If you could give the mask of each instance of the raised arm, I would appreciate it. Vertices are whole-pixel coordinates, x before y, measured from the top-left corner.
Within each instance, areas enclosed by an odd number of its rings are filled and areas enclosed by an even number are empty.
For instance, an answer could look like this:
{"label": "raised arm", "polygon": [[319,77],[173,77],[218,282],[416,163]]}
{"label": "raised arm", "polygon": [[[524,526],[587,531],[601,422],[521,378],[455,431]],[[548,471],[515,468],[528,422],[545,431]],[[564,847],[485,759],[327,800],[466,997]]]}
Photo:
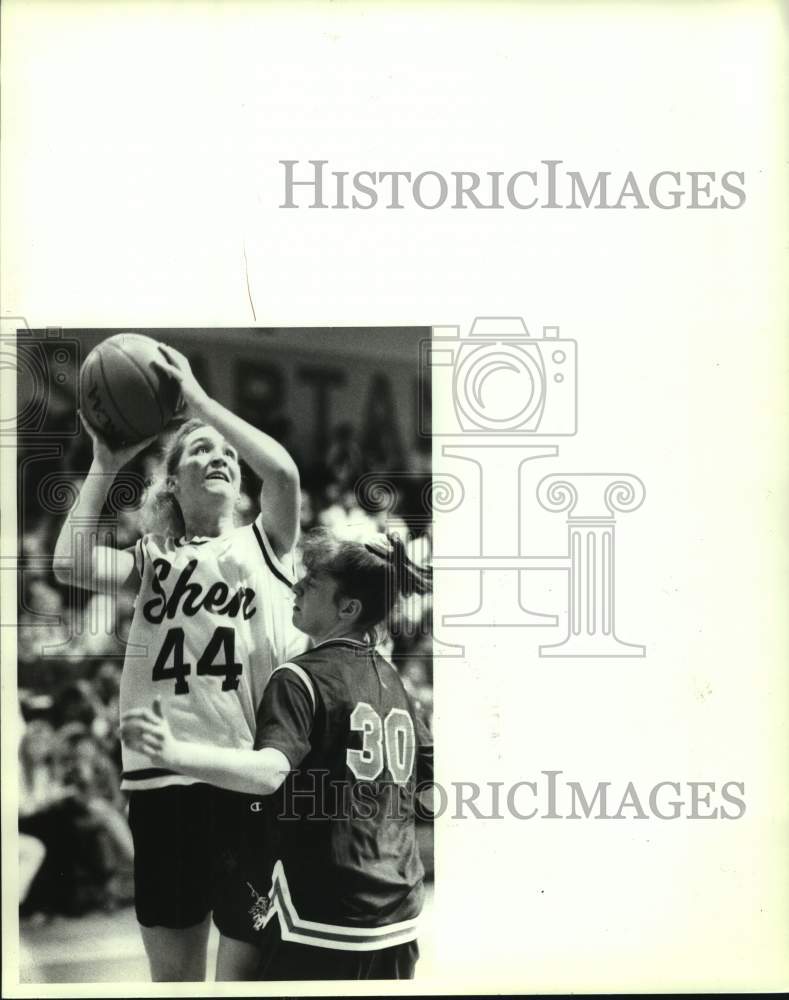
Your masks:
{"label": "raised arm", "polygon": [[59,582],[97,591],[113,593],[120,587],[135,585],[139,581],[133,553],[98,544],[98,521],[109,490],[118,472],[138,453],[155,439],[150,438],[128,447],[112,450],[81,416],[83,426],[92,439],[94,452],[92,464],[75,503],[66,518],[56,543],[53,562],[53,572]]}
{"label": "raised arm", "polygon": [[255,428],[207,395],[195,378],[187,358],[171,347],[159,345],[164,359],[159,365],[162,371],[180,382],[183,399],[191,413],[217,429],[262,480],[260,500],[262,522],[276,555],[281,558],[292,549],[298,537],[300,505],[300,484],[298,468],[286,449],[267,434]]}

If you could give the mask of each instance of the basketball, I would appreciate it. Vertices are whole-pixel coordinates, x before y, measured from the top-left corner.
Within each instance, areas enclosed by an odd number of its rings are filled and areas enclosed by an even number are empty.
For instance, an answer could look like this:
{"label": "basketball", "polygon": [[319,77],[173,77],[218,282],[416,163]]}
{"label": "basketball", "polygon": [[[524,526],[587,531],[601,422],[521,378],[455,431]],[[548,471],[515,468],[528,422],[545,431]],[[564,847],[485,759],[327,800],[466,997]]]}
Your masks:
{"label": "basketball", "polygon": [[151,362],[163,359],[157,342],[149,337],[134,333],[121,333],[104,340],[89,353],[82,366],[80,376],[81,409],[88,423],[104,437],[110,445],[116,446],[136,443],[163,430],[171,420],[178,404],[180,391],[178,384],[157,369]]}

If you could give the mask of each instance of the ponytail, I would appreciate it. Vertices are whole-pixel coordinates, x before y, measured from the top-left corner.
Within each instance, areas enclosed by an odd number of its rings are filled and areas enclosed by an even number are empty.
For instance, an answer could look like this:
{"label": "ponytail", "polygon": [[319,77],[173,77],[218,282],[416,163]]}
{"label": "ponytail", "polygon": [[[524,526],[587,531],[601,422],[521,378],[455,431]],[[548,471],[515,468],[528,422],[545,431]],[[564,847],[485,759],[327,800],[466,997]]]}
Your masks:
{"label": "ponytail", "polygon": [[309,572],[326,572],[336,581],[339,595],[360,600],[363,609],[358,621],[359,626],[371,630],[388,620],[397,605],[399,598],[426,594],[432,589],[432,572],[430,568],[419,566],[408,557],[404,544],[398,534],[381,535],[367,543],[339,540],[326,529],[316,529],[303,538],[302,547],[304,566]]}
{"label": "ponytail", "polygon": [[387,561],[391,568],[395,589],[398,595],[404,597],[409,597],[415,594],[422,595],[429,593],[432,588],[432,568],[419,566],[408,557],[406,547],[399,534],[395,533],[384,535],[389,547],[378,544],[365,544],[365,548],[370,552]]}

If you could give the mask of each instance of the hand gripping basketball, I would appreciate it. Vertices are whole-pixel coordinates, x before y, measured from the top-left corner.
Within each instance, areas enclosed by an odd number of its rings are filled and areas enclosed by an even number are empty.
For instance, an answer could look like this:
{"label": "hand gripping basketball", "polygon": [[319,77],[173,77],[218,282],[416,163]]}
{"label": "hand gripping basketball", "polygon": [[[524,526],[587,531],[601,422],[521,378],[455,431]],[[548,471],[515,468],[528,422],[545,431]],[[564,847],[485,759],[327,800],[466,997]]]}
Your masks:
{"label": "hand gripping basketball", "polygon": [[179,386],[181,398],[179,404],[179,409],[183,406],[194,411],[208,400],[207,394],[199,384],[192,371],[188,359],[180,352],[169,346],[159,344],[159,356],[151,361],[152,366],[164,376]]}
{"label": "hand gripping basketball", "polygon": [[156,434],[130,445],[112,447],[102,435],[94,428],[90,424],[80,410],[79,416],[83,427],[91,438],[93,445],[94,461],[104,471],[117,471],[122,468],[156,439]]}

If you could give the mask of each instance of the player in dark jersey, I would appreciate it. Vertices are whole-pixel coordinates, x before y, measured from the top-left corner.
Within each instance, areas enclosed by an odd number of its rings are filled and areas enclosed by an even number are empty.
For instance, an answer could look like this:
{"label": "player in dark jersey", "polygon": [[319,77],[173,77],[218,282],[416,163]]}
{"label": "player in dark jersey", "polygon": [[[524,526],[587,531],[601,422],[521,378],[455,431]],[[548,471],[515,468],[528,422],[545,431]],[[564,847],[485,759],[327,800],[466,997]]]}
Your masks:
{"label": "player in dark jersey", "polygon": [[124,715],[122,735],[159,766],[168,766],[226,788],[264,796],[247,829],[258,852],[243,861],[246,901],[238,906],[248,915],[249,941],[256,940],[262,958],[257,978],[274,980],[390,978],[412,978],[417,955],[416,920],[422,906],[423,872],[415,836],[416,789],[432,780],[432,742],[394,668],[376,652],[371,636],[390,613],[398,596],[428,590],[431,574],[410,562],[401,541],[394,537],[367,544],[340,541],[321,531],[306,538],[304,546],[305,577],[296,585],[293,622],[316,642],[314,648],[273,671],[258,713],[255,750],[210,748],[175,740],[157,700],[153,709],[135,710]]}

